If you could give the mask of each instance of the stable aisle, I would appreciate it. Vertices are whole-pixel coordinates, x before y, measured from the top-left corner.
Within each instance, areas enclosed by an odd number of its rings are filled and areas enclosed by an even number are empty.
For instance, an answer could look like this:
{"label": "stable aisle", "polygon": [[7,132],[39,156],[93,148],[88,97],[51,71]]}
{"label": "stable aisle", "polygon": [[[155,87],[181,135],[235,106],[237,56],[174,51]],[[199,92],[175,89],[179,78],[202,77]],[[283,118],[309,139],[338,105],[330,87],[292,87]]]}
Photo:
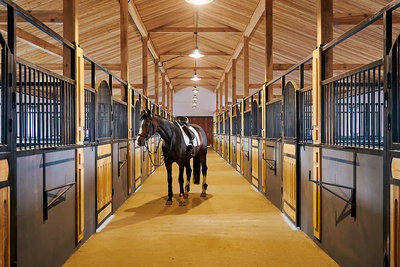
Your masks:
{"label": "stable aisle", "polygon": [[200,199],[201,185],[191,185],[191,191],[184,207],[180,207],[178,203],[179,186],[177,179],[178,166],[173,164],[173,175],[174,201],[171,207],[165,205],[167,192],[166,171],[164,166],[158,168],[155,173],[148,178],[140,189],[131,196],[117,211],[110,222],[102,231],[95,234],[64,264],[65,267],[74,266],[189,266],[239,266],[243,267],[260,266],[339,266],[300,230],[294,230],[284,219],[280,211],[258,192],[214,151],[209,148],[208,155],[208,196]]}

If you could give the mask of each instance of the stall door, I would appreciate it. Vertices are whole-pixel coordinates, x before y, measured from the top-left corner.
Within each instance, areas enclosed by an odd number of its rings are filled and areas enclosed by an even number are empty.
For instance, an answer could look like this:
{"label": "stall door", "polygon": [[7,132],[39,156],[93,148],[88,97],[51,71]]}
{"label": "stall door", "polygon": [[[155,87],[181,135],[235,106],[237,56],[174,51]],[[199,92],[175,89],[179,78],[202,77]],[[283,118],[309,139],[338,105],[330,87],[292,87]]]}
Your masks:
{"label": "stall door", "polygon": [[283,168],[282,172],[283,184],[283,211],[297,226],[298,222],[298,181],[297,138],[297,102],[297,85],[292,82],[288,82],[283,91],[283,127],[282,125],[283,133]]}
{"label": "stall door", "polygon": [[96,184],[97,222],[98,227],[112,212],[112,151],[111,136],[112,130],[111,117],[112,119],[111,97],[111,91],[107,82],[103,80],[99,84],[97,90],[96,103],[97,107],[97,141],[102,144],[97,147],[96,156]]}
{"label": "stall door", "polygon": [[112,212],[112,155],[111,153],[112,149],[111,144],[104,145],[98,146],[97,153],[97,166],[96,168],[97,172],[96,176],[97,184],[97,221],[99,226]]}

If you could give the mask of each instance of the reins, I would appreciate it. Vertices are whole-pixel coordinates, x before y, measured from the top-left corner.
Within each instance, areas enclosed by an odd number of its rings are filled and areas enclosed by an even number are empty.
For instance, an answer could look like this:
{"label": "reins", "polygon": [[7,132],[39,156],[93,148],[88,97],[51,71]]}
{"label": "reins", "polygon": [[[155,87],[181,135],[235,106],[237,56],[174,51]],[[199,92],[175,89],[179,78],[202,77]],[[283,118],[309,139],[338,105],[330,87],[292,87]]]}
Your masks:
{"label": "reins", "polygon": [[148,152],[148,156],[152,165],[155,167],[159,167],[165,164],[166,159],[167,160],[172,149],[172,142],[173,138],[171,136],[169,151],[168,149],[168,153],[165,157],[164,155],[164,162],[163,162],[160,164],[155,164],[153,160],[152,159],[151,154],[153,154],[157,153],[162,137],[161,139],[161,135],[156,149],[157,150],[153,153],[151,152],[148,146],[148,139],[145,140],[145,147]]}

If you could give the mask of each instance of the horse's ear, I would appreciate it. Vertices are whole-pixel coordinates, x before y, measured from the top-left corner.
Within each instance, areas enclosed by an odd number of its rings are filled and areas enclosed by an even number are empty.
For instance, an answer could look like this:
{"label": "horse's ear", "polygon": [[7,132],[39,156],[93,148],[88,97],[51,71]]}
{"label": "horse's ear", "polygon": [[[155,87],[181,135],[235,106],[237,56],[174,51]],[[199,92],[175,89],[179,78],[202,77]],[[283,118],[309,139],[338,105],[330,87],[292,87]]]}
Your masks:
{"label": "horse's ear", "polygon": [[148,109],[146,110],[148,115],[151,116],[151,111]]}

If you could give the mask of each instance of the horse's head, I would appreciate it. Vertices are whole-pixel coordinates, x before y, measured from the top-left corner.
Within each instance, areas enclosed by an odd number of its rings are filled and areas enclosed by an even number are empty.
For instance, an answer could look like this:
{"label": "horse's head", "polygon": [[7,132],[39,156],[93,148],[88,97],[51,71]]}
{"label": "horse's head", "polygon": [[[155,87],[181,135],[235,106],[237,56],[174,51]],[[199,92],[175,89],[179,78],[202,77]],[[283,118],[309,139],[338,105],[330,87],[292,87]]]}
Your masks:
{"label": "horse's head", "polygon": [[144,109],[141,118],[140,129],[139,129],[137,142],[138,146],[144,146],[146,141],[153,135],[155,134],[156,129],[149,109],[145,110]]}

